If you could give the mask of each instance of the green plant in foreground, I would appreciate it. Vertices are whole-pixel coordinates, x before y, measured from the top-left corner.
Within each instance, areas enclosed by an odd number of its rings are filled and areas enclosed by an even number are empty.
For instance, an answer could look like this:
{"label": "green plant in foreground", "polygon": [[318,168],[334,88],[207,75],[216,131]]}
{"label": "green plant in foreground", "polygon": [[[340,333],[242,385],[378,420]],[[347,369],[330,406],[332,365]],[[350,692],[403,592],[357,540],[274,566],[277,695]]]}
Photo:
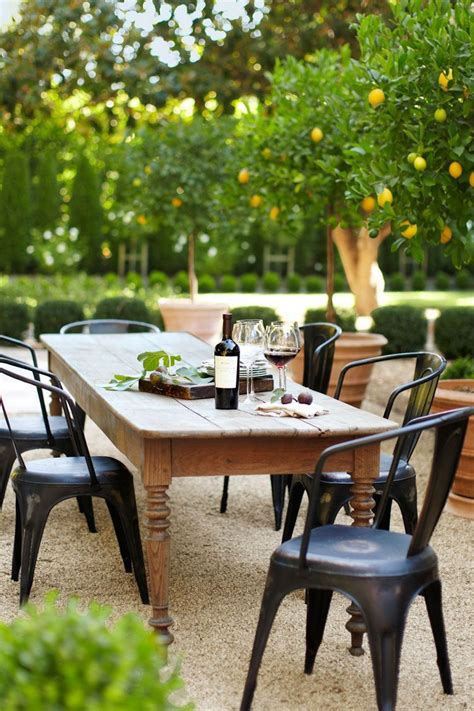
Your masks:
{"label": "green plant in foreground", "polygon": [[191,710],[193,705],[179,706],[169,697],[183,685],[177,669],[165,670],[166,656],[156,636],[145,628],[143,621],[135,615],[127,614],[112,626],[108,624],[110,609],[93,603],[84,613],[80,611],[76,600],[70,599],[63,611],[56,606],[57,593],[47,594],[43,610],[29,605],[24,616],[19,616],[10,624],[0,623],[0,706],[3,711],[126,711],[171,711],[175,709]]}
{"label": "green plant in foreground", "polygon": [[424,349],[427,337],[427,321],[421,308],[407,305],[379,307],[372,312],[373,325],[369,331],[383,335],[389,340],[383,350],[383,354],[410,352],[418,351]]}
{"label": "green plant in foreground", "polygon": [[474,350],[474,308],[461,306],[459,307],[452,307],[444,309],[435,323],[435,342],[437,346],[447,359],[452,359],[468,357],[472,357]]}
{"label": "green plant in foreground", "polygon": [[462,358],[459,358],[448,365],[441,377],[442,380],[451,379],[467,379],[474,380],[474,358],[470,357],[466,357]]}

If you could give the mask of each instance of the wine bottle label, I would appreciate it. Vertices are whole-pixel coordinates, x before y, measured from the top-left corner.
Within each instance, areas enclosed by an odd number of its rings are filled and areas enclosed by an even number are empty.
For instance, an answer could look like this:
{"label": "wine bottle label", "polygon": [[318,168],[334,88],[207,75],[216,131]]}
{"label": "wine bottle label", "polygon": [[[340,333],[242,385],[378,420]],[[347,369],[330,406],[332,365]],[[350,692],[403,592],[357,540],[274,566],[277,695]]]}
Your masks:
{"label": "wine bottle label", "polygon": [[237,380],[237,374],[238,358],[236,357],[215,356],[215,386],[218,388],[224,388],[228,389],[232,388],[236,388]]}

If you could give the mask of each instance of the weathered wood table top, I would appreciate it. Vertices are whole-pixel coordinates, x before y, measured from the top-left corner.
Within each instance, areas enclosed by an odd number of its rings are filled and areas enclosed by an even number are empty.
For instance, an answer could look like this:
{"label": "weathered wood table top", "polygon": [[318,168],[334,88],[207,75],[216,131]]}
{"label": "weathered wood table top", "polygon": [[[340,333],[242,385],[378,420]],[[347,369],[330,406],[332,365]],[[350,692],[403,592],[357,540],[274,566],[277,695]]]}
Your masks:
{"label": "weathered wood table top", "polygon": [[[215,410],[214,399],[188,401],[136,391],[114,392],[102,388],[114,374],[138,374],[141,369],[136,355],[145,351],[163,350],[180,355],[189,363],[198,365],[213,354],[210,346],[188,333],[161,333],[89,335],[82,334],[43,335],[42,339],[49,352],[50,369],[57,374],[81,407],[140,471],[147,492],[146,539],[153,613],[150,624],[161,632],[167,641],[173,640],[169,628],[172,622],[168,614],[169,512],[167,490],[173,476],[235,475],[240,474],[287,474],[291,462],[291,474],[311,472],[319,455],[328,446],[365,435],[386,431],[395,427],[396,423],[350,406],[319,393],[314,393],[314,401],[328,409],[328,414],[308,420],[262,416],[241,410],[233,411]],[[369,525],[372,517],[372,484],[379,472],[379,446],[344,453],[331,461],[331,469],[350,471],[354,480],[352,514],[355,525]],[[298,393],[302,388],[292,382],[291,390]]]}

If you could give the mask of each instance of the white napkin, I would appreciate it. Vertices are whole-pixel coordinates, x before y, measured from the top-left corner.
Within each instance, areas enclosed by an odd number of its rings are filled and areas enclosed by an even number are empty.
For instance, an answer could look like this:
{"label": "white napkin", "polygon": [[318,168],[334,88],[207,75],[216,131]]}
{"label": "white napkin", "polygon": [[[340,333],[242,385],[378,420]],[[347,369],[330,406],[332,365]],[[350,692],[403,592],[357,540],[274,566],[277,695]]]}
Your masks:
{"label": "white napkin", "polygon": [[311,418],[320,415],[328,414],[328,410],[318,405],[313,403],[309,405],[296,402],[285,404],[278,402],[274,403],[263,403],[256,407],[256,412],[261,415],[267,415],[277,417],[292,417]]}

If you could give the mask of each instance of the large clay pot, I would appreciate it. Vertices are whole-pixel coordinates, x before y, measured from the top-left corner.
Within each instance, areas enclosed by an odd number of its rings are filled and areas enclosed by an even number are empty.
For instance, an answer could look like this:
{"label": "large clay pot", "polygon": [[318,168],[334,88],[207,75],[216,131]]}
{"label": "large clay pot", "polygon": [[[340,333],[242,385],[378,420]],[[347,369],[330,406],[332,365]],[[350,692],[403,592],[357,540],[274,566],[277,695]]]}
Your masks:
{"label": "large clay pot", "polygon": [[[474,519],[474,417],[470,417],[456,475],[448,499],[446,510],[458,515]],[[432,407],[431,412],[436,413],[468,406],[474,406],[474,380],[452,379],[439,381]]]}
{"label": "large clay pot", "polygon": [[222,314],[228,312],[229,306],[225,303],[194,303],[187,299],[160,299],[159,304],[160,311],[167,331],[186,331],[214,345],[219,338],[222,327]]}
{"label": "large clay pot", "polygon": [[[351,361],[372,357],[379,355],[387,341],[383,335],[367,333],[343,333],[336,342],[334,358],[328,391],[328,395],[333,395],[342,367]],[[369,381],[373,366],[367,365],[349,371],[345,378],[340,400],[356,407],[360,407],[364,398],[366,389]],[[303,375],[303,351],[301,351],[291,365],[290,372],[294,380],[301,383]]]}

